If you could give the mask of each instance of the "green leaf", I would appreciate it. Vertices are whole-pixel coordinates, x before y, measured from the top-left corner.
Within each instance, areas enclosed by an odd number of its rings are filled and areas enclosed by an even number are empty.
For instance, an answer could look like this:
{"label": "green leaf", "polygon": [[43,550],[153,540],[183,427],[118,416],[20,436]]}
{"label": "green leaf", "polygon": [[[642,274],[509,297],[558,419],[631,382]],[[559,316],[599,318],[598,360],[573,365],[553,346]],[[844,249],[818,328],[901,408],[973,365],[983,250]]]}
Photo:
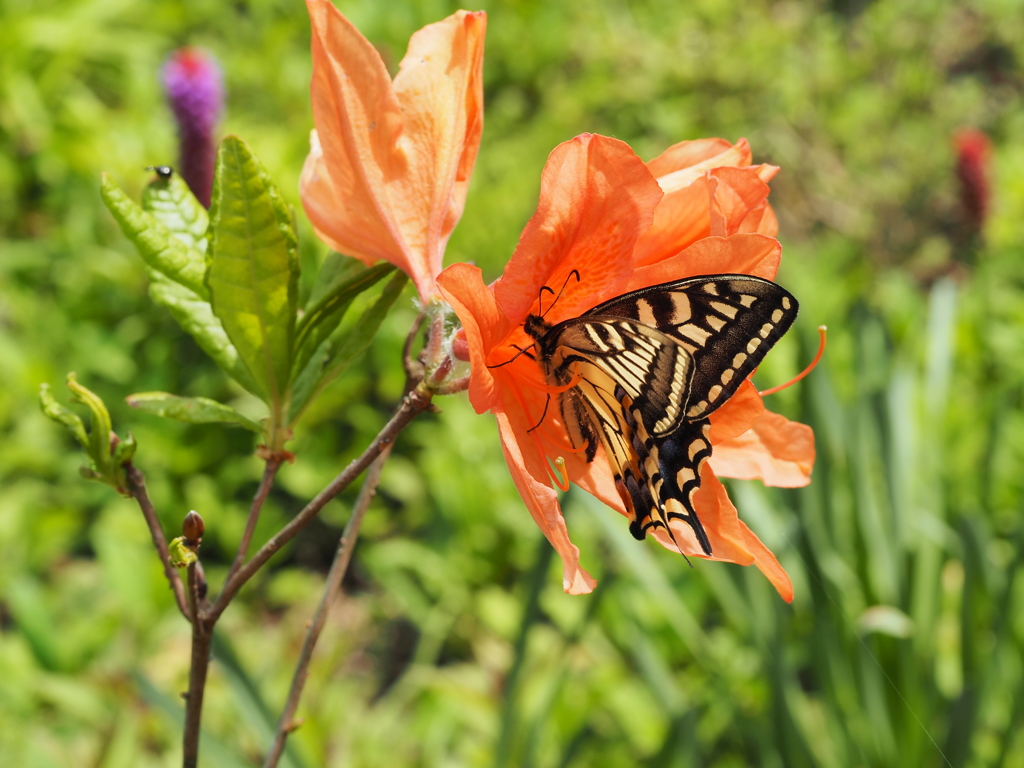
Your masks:
{"label": "green leaf", "polygon": [[240,139],[229,136],[221,144],[218,154],[210,217],[210,259],[207,277],[213,311],[255,381],[264,393],[273,413],[278,411],[287,391],[290,378],[296,318],[299,268],[296,253],[297,241],[292,227],[290,214],[262,165]]}
{"label": "green leaf", "polygon": [[294,368],[297,372],[301,372],[312,355],[335,331],[355,297],[371,287],[395,269],[391,264],[380,264],[366,269],[359,261],[332,253],[325,262],[316,281],[306,312],[297,325],[296,349],[298,350]]}
{"label": "green leaf", "polygon": [[130,432],[125,439],[117,441],[114,446],[112,456],[114,465],[119,467],[128,462],[133,458],[137,448],[137,444]]}
{"label": "green leaf", "polygon": [[177,173],[172,173],[169,177],[157,176],[145,187],[142,196],[142,208],[160,222],[178,239],[187,246],[202,254],[202,268],[205,275],[205,255],[207,251],[207,233],[209,218],[205,207],[195,198],[187,184]]}
{"label": "green leaf", "polygon": [[857,626],[862,634],[877,633],[899,638],[906,638],[913,635],[914,623],[907,615],[896,607],[884,605],[875,605],[864,610],[857,621]]}
{"label": "green leaf", "polygon": [[40,384],[39,398],[43,413],[49,418],[64,425],[72,434],[85,450],[89,450],[89,440],[83,422],[78,415],[56,402],[47,383]]}
{"label": "green leaf", "polygon": [[69,373],[67,379],[67,385],[72,394],[72,401],[85,405],[90,409],[92,418],[87,451],[94,464],[94,470],[103,476],[113,477],[114,466],[112,461],[111,444],[112,423],[107,409],[101,398],[87,388],[78,383],[74,373]]}
{"label": "green leaf", "polygon": [[315,351],[292,384],[292,394],[288,422],[289,426],[294,424],[314,395],[321,387],[321,375],[331,356],[332,344],[329,340],[322,343],[319,348]]}
{"label": "green leaf", "polygon": [[208,290],[204,282],[206,270],[206,260],[202,252],[188,246],[158,219],[141,208],[125,194],[107,174],[101,174],[101,196],[127,238],[133,242],[144,260],[150,267],[184,286],[204,299],[208,298]]}
{"label": "green leaf", "polygon": [[185,544],[186,540],[184,536],[180,536],[171,540],[168,545],[169,553],[168,561],[174,568],[184,568],[197,561],[197,554]]}
{"label": "green leaf", "polygon": [[242,361],[208,302],[183,286],[168,279],[155,272],[151,273],[150,295],[155,302],[167,308],[178,323],[218,365],[225,373],[247,390],[259,397],[266,399],[266,394],[257,384]]}
{"label": "green leaf", "polygon": [[259,434],[264,432],[260,424],[239,413],[228,406],[207,398],[199,397],[183,397],[163,392],[146,392],[131,395],[125,399],[129,405],[144,412],[163,417],[194,424],[209,423],[224,423],[245,428]]}
{"label": "green leaf", "polygon": [[[294,424],[313,396],[343,372],[359,354],[368,347],[388,312],[401,293],[408,279],[406,273],[398,272],[389,281],[378,298],[346,333],[321,345],[305,368],[298,376],[294,387],[288,423]],[[330,351],[332,344],[335,351]]]}
{"label": "green leaf", "polygon": [[376,302],[364,313],[343,338],[338,340],[336,351],[329,362],[329,368],[324,378],[332,379],[345,370],[355,357],[367,349],[387,314],[405,287],[408,277],[405,273],[397,272],[387,284]]}
{"label": "green leaf", "polygon": [[80,467],[80,474],[87,479],[94,479],[108,484],[120,493],[128,495],[127,485],[123,464],[132,458],[136,449],[135,439],[130,435],[122,441],[113,432],[109,413],[100,397],[76,381],[74,372],[67,376],[67,385],[71,392],[71,402],[85,405],[90,411],[91,421],[88,433],[81,418],[55,401],[50,392],[48,385],[44,384],[40,386],[40,400],[44,414],[68,428],[87,453],[90,465]]}

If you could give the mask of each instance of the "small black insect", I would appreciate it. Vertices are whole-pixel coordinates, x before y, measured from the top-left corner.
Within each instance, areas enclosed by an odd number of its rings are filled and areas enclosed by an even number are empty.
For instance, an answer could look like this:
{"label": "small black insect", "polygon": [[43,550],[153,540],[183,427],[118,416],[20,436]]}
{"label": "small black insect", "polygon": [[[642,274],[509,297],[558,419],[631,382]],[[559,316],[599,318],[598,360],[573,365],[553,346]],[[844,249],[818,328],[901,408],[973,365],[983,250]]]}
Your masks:
{"label": "small black insect", "polygon": [[172,167],[164,165],[155,166],[151,165],[146,168],[146,170],[155,172],[162,180],[168,180],[173,175],[174,171]]}

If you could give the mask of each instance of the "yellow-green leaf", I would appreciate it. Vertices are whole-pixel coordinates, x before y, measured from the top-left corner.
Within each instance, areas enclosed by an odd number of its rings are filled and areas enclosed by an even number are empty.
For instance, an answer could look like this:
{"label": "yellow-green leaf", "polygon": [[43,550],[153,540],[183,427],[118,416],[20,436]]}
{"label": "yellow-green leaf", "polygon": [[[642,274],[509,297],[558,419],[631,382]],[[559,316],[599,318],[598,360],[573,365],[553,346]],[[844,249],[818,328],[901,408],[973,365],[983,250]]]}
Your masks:
{"label": "yellow-green leaf", "polygon": [[189,423],[223,423],[234,426],[239,426],[259,434],[263,433],[262,426],[228,406],[207,398],[199,397],[183,397],[163,392],[146,392],[130,395],[126,399],[129,405],[144,412],[159,416]]}
{"label": "yellow-green leaf", "polygon": [[146,263],[153,269],[184,286],[204,299],[208,299],[208,291],[204,281],[206,269],[206,261],[202,252],[189,246],[153,215],[144,210],[128,197],[106,173],[101,175],[101,196],[125,235],[135,246]]}
{"label": "yellow-green leaf", "polygon": [[264,392],[273,413],[278,412],[287,394],[291,370],[297,306],[298,268],[295,237],[290,214],[265,170],[243,141],[229,136],[222,143],[218,154],[210,217],[210,257],[207,279],[213,311],[259,388]]}

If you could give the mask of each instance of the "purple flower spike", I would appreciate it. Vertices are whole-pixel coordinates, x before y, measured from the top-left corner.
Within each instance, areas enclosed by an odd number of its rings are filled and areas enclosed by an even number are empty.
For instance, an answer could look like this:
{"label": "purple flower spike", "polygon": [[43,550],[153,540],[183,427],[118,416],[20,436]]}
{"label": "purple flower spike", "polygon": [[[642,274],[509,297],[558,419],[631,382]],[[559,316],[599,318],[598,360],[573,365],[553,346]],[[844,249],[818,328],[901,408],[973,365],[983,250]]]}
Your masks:
{"label": "purple flower spike", "polygon": [[224,96],[221,68],[211,55],[194,48],[184,48],[175,52],[162,68],[162,78],[166,93],[177,122],[180,145],[180,172],[199,201],[208,208],[210,204],[216,152],[214,130],[222,112]]}

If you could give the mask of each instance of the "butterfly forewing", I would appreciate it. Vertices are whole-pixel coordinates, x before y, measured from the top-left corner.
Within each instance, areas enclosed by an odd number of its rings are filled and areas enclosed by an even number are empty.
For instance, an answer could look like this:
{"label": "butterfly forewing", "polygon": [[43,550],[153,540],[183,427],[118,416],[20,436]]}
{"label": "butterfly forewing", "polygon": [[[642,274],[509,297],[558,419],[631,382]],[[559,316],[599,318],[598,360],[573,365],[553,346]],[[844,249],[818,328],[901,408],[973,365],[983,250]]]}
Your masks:
{"label": "butterfly forewing", "polygon": [[700,468],[712,452],[707,435],[709,421],[687,422],[668,437],[653,438],[644,425],[643,415],[621,385],[602,369],[591,363],[576,363],[579,384],[565,393],[561,401],[562,419],[575,446],[582,449],[585,445],[588,460],[592,459],[599,438],[613,471],[615,485],[630,516],[630,531],[635,538],[644,539],[650,527],[662,527],[671,534],[671,519],[680,519],[690,525],[698,542],[705,554],[711,555],[711,545],[693,507],[693,495],[699,487]]}
{"label": "butterfly forewing", "polygon": [[691,420],[707,417],[733,395],[739,386],[757,367],[774,344],[791,326],[796,316],[798,306],[794,297],[775,283],[747,275],[714,275],[687,279],[646,288],[615,298],[588,311],[583,317],[615,317],[628,318],[657,329],[691,352],[694,362],[684,417]]}

